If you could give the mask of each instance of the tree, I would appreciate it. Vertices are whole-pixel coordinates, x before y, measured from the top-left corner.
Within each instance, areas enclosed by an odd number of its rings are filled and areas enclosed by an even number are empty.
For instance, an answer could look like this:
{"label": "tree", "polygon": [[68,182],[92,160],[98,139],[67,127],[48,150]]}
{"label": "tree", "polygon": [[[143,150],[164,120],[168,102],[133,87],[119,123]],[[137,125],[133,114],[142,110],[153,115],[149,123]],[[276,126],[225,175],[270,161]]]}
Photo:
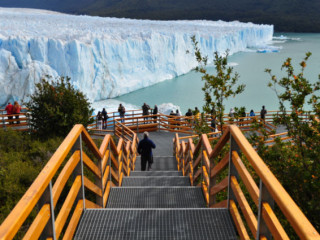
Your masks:
{"label": "tree", "polygon": [[26,107],[29,108],[31,115],[29,122],[30,125],[34,131],[35,135],[41,138],[47,139],[54,136],[60,136],[65,137],[75,124],[83,124],[85,127],[93,121],[91,118],[93,111],[88,100],[82,92],[76,89],[71,85],[69,77],[60,77],[54,80],[53,80],[48,76],[42,79],[36,86],[36,90],[34,94],[30,96],[30,101],[26,103]]}
{"label": "tree", "polygon": [[[256,137],[252,139],[260,156],[262,157],[285,188],[318,231],[320,230],[320,208],[319,204],[320,188],[319,174],[320,172],[320,163],[319,159],[320,151],[320,124],[318,119],[320,112],[319,96],[316,92],[320,90],[320,82],[311,83],[305,78],[304,73],[307,62],[312,53],[307,53],[305,58],[300,63],[301,71],[296,74],[290,58],[286,59],[281,69],[286,71],[286,76],[279,79],[274,75],[270,69],[266,69],[271,79],[269,86],[274,90],[279,101],[280,114],[274,116],[274,124],[285,126],[292,141],[283,141],[279,138],[276,139],[275,144],[271,147],[266,146],[262,140]],[[298,239],[291,229],[289,231],[290,239]],[[286,227],[288,225],[284,219],[282,222]],[[265,133],[265,138],[268,138]]]}
{"label": "tree", "polygon": [[216,71],[216,75],[210,75],[207,71],[206,67],[208,62],[208,56],[203,57],[199,48],[195,36],[192,36],[191,39],[194,47],[196,59],[199,65],[195,70],[198,72],[202,73],[202,80],[205,81],[203,89],[205,96],[205,104],[202,109],[207,113],[211,113],[213,108],[216,113],[216,117],[221,130],[222,132],[224,123],[223,118],[225,109],[224,102],[231,96],[235,97],[238,94],[242,93],[245,89],[245,85],[241,84],[235,88],[239,77],[239,75],[236,71],[233,76],[233,67],[228,67],[228,51],[226,52],[226,56],[219,56],[218,52],[214,52],[214,64]]}

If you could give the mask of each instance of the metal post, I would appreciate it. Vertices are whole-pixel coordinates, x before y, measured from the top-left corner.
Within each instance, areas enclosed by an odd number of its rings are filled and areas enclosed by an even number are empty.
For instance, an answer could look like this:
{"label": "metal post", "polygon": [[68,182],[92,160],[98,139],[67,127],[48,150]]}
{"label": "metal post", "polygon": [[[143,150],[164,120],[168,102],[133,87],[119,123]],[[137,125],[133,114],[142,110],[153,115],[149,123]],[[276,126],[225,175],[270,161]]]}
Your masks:
{"label": "metal post", "polygon": [[237,152],[240,157],[241,155],[240,149],[239,147],[232,135],[230,133],[230,145],[229,160],[229,164],[228,183],[228,201],[227,199],[228,208],[229,210],[229,204],[230,200],[234,200],[232,201],[237,202],[236,198],[231,188],[231,176],[235,176],[238,180],[239,178],[237,170],[232,161],[232,152],[235,151]]}
{"label": "metal post", "polygon": [[261,179],[260,180],[260,185],[259,200],[258,217],[258,221],[257,234],[256,239],[259,240],[260,238],[260,236],[264,236],[269,240],[273,239],[272,238],[272,235],[267,226],[267,225],[262,216],[262,204],[265,203],[269,203],[270,206],[273,210],[274,208],[274,201],[272,197],[266,187],[263,183]]}
{"label": "metal post", "polygon": [[115,115],[113,111],[113,124],[114,136],[115,134]]}
{"label": "metal post", "polygon": [[[73,172],[73,174],[74,178],[75,178],[80,175],[81,177],[81,189],[78,194],[77,199],[78,200],[82,199],[83,201],[83,207],[85,210],[85,195],[84,184],[84,180],[83,161],[82,146],[82,142],[81,133],[80,135],[72,148],[72,152],[79,151],[80,151],[80,162],[76,167]],[[97,197],[97,202],[100,203],[100,201]]]}
{"label": "metal post", "polygon": [[56,240],[55,221],[54,209],[52,191],[52,183],[51,180],[48,186],[41,197],[38,203],[39,205],[39,210],[45,204],[50,204],[50,219],[46,225],[40,237],[40,239],[44,239],[51,238],[54,240]]}

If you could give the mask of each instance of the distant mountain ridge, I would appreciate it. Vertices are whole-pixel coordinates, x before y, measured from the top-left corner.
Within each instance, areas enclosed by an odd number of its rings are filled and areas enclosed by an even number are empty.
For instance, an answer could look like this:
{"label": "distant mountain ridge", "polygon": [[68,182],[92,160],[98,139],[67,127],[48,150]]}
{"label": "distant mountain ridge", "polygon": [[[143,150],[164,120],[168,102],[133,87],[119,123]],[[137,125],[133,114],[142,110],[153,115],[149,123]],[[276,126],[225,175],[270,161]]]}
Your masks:
{"label": "distant mountain ridge", "polygon": [[236,20],[244,22],[249,22],[271,24],[275,24],[275,31],[300,32],[320,32],[320,1],[318,0],[253,0],[173,0],[76,0],[49,0],[45,1],[41,0],[0,0],[0,7],[22,7],[46,9],[76,14],[83,14],[103,16],[132,18],[139,19],[167,20],[192,19],[221,20],[229,21]]}

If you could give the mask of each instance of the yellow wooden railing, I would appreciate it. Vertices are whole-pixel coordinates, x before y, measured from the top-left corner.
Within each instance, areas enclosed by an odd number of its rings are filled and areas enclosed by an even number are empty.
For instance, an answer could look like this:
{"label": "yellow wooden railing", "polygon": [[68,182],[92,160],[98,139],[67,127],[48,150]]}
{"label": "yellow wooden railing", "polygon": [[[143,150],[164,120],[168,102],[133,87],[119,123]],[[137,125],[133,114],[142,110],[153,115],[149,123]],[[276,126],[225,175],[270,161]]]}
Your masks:
{"label": "yellow wooden railing", "polygon": [[[121,186],[123,176],[129,175],[130,171],[134,169],[136,157],[136,145],[138,140],[136,134],[131,132],[130,133],[129,139],[124,131],[116,145],[111,135],[105,135],[99,150],[86,130],[82,125],[75,125],[68,135],[40,173],[31,186],[5,220],[0,227],[0,239],[13,239],[33,210],[39,209],[37,215],[28,229],[23,239],[38,239],[41,235],[41,238],[54,239],[71,239],[75,231],[83,210],[87,208],[98,208],[105,207],[112,186]],[[68,190],[66,187],[68,181],[72,181],[72,185],[65,199],[60,199],[62,192]],[[92,201],[86,198],[86,190],[92,192],[96,199]],[[74,206],[74,210],[67,226],[66,222]],[[58,200],[60,209],[57,210]],[[87,154],[84,149],[88,149]],[[91,174],[86,175],[89,171]]]}
{"label": "yellow wooden railing", "polygon": [[[199,143],[195,146],[191,138],[187,139],[181,140],[177,133],[174,139],[174,147],[178,168],[182,171],[184,176],[189,176],[192,185],[201,185],[207,203],[209,207],[226,207],[229,209],[241,239],[250,239],[246,226],[248,227],[252,235],[257,239],[271,239],[271,235],[274,239],[289,239],[273,210],[273,203],[276,203],[295,231],[301,239],[320,239],[320,235],[311,224],[299,208],[256,152],[250,144],[237,126],[231,125],[226,128],[223,135],[212,150],[207,134],[202,135],[199,139]],[[256,183],[243,162],[243,156],[247,160],[260,180],[259,187]],[[256,216],[251,208],[242,188],[245,188],[252,200],[258,210]],[[227,191],[227,199],[217,202],[216,195],[223,191]],[[226,144],[230,144],[230,151],[223,156],[222,150]],[[220,174],[226,169],[228,169],[228,173],[224,179]],[[242,218],[238,208],[242,213]],[[240,187],[240,182],[243,187]]]}

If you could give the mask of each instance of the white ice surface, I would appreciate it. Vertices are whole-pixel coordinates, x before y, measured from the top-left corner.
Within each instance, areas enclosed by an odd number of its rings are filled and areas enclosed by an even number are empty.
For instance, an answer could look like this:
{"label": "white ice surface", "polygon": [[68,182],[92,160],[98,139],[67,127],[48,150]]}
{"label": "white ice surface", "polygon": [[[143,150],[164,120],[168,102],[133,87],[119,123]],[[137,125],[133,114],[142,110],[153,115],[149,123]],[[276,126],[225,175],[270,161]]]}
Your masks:
{"label": "white ice surface", "polygon": [[61,75],[70,77],[73,85],[84,92],[91,101],[97,101],[118,96],[186,73],[196,66],[190,36],[195,35],[199,42],[199,46],[204,55],[213,56],[213,52],[217,51],[221,53],[229,49],[231,54],[240,51],[265,45],[272,40],[273,32],[273,25],[258,25],[249,23],[214,21],[159,21],[123,19],[68,15],[49,11],[26,9],[0,8],[0,106],[11,100],[26,100],[28,94],[33,93],[35,84],[45,75],[50,75],[54,77]]}

